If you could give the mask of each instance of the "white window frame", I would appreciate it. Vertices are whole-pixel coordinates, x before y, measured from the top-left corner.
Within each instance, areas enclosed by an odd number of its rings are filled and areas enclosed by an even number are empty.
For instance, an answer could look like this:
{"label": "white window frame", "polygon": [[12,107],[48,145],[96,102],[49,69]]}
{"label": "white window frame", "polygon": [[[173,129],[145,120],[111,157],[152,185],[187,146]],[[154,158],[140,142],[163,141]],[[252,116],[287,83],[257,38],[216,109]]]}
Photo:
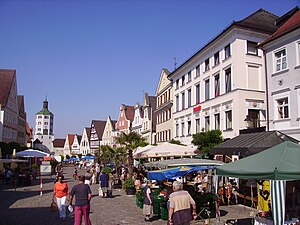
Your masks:
{"label": "white window frame", "polygon": [[[288,68],[287,59],[287,50],[284,46],[284,48],[279,49],[275,51],[274,51],[273,55],[274,59],[274,71],[275,73],[286,70]],[[283,52],[286,54],[284,55],[279,56],[281,57],[276,57],[276,55],[280,53]]]}
{"label": "white window frame", "polygon": [[[277,119],[279,120],[288,119],[290,118],[290,114],[289,97],[287,96],[284,97],[275,99],[276,105]],[[285,113],[286,110],[284,109],[287,109],[287,116]],[[282,102],[282,104],[279,103]],[[279,115],[282,114],[282,116]]]}
{"label": "white window frame", "polygon": [[[246,48],[247,54],[252,55],[258,55],[258,49],[256,47],[258,43],[256,42],[250,41],[248,39],[246,45],[247,43],[247,50]],[[252,46],[254,50],[254,52],[253,52],[249,50],[249,45],[251,47],[250,50],[252,48]],[[253,47],[253,46],[254,44],[256,46]]]}
{"label": "white window frame", "polygon": [[[224,112],[225,122],[225,129],[228,130],[232,129],[233,125],[232,127],[233,119],[232,110],[228,110]],[[228,117],[228,113],[231,113],[231,119],[230,117],[231,121],[227,120],[229,119]]]}

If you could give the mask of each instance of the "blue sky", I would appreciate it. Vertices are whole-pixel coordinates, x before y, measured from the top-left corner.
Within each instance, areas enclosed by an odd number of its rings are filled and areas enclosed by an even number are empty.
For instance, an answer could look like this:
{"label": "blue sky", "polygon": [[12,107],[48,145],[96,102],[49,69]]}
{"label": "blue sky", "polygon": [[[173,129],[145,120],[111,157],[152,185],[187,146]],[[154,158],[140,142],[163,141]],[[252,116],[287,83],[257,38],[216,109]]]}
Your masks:
{"label": "blue sky", "polygon": [[161,69],[166,68],[173,72],[175,56],[179,65],[218,34],[234,20],[240,20],[261,8],[280,16],[299,4],[298,0],[197,0],[135,0],[63,1],[37,1],[6,1],[0,0],[0,68],[17,70],[18,95],[25,95],[25,108],[27,112],[27,120],[32,128],[35,124],[35,115],[42,107],[42,102],[47,94],[50,109],[54,114],[54,132],[56,137],[65,137],[67,133],[82,133],[84,127],[89,127],[92,119],[106,120],[109,115],[116,120],[119,114],[119,107],[121,103],[133,105],[137,102],[143,102],[143,93],[147,92],[151,95],[155,95]]}

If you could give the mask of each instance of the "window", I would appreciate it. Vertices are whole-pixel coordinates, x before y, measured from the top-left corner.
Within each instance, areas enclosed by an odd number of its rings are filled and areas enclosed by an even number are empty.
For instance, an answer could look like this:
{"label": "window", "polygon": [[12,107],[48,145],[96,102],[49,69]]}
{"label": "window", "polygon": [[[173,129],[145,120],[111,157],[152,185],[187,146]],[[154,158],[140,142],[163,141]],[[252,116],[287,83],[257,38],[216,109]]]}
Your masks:
{"label": "window", "polygon": [[197,66],[196,67],[196,77],[200,76],[200,65],[199,65]]}
{"label": "window", "polygon": [[206,118],[205,116],[205,131],[208,131],[210,127],[210,119],[208,115]]}
{"label": "window", "polygon": [[175,134],[177,138],[179,135],[179,124],[176,124],[176,131],[175,129],[176,133],[177,134]]}
{"label": "window", "polygon": [[219,113],[214,115],[215,119],[215,130],[220,130],[220,114]]}
{"label": "window", "polygon": [[179,95],[178,95],[174,98],[176,98],[176,112],[180,111],[179,110]]}
{"label": "window", "polygon": [[187,135],[191,135],[191,121],[188,121],[187,124],[188,125],[187,130]]}
{"label": "window", "polygon": [[210,68],[209,62],[209,58],[205,60],[205,71],[208,71]]}
{"label": "window", "polygon": [[288,102],[288,98],[285,98],[277,100],[278,117],[278,119],[290,118],[289,117],[289,111]]}
{"label": "window", "polygon": [[214,83],[215,90],[214,88],[215,92],[215,97],[219,96],[220,94],[220,83],[219,74],[218,74],[214,76],[215,84]]}
{"label": "window", "polygon": [[189,89],[188,92],[188,107],[191,107],[191,89]]}
{"label": "window", "polygon": [[275,55],[276,71],[276,72],[279,71],[283,70],[287,68],[287,64],[286,51],[284,48],[283,50],[276,52]]}
{"label": "window", "polygon": [[258,43],[256,42],[247,41],[247,54],[256,55],[258,55],[258,52],[256,47]]}
{"label": "window", "polygon": [[185,109],[185,93],[183,91],[182,96],[182,110]]}
{"label": "window", "polygon": [[179,87],[179,79],[177,79],[176,82],[176,89],[180,88]]}
{"label": "window", "polygon": [[196,92],[195,90],[196,98],[196,104],[199,104],[200,102],[200,84],[197,84],[196,87]]}
{"label": "window", "polygon": [[224,49],[225,55],[225,59],[226,59],[231,56],[230,45],[231,44],[227,45]]}
{"label": "window", "polygon": [[185,126],[184,128],[184,123],[181,123],[181,136],[184,136],[184,132]]}
{"label": "window", "polygon": [[219,56],[219,52],[218,52],[214,54],[214,66],[218,65],[220,63]]}
{"label": "window", "polygon": [[185,76],[182,76],[182,86],[186,85],[185,84]]}
{"label": "window", "polygon": [[196,133],[199,133],[200,131],[200,119],[199,118],[195,120],[196,126]]}
{"label": "window", "polygon": [[192,80],[191,71],[189,71],[188,74],[188,82],[190,82]]}
{"label": "window", "polygon": [[225,112],[226,126],[226,130],[231,129],[232,129],[232,111],[227,111]]}
{"label": "window", "polygon": [[209,100],[210,96],[210,91],[209,84],[210,86],[209,80],[208,78],[205,82],[205,100]]}
{"label": "window", "polygon": [[231,68],[230,68],[226,70],[225,71],[225,92],[227,93],[231,91]]}

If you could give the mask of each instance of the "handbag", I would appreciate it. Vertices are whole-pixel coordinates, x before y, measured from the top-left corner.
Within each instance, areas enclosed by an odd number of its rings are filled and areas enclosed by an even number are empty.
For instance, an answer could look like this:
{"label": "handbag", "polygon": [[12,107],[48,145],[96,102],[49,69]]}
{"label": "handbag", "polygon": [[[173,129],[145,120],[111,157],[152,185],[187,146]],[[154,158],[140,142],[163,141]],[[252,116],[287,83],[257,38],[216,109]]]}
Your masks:
{"label": "handbag", "polygon": [[56,203],[53,201],[52,200],[51,207],[51,211],[54,212],[58,211],[58,207]]}

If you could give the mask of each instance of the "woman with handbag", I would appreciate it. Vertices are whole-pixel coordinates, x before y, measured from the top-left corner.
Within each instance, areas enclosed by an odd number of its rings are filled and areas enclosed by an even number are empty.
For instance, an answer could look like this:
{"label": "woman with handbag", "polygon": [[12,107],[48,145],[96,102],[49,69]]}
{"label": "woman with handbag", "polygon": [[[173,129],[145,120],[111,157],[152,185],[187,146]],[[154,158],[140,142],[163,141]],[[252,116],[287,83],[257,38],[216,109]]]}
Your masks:
{"label": "woman with handbag", "polygon": [[55,183],[54,187],[54,191],[52,200],[54,203],[54,199],[56,196],[56,200],[59,213],[60,219],[65,220],[66,218],[66,200],[68,193],[68,186],[66,182],[64,180],[64,176],[60,174],[59,176],[58,174],[58,182]]}

